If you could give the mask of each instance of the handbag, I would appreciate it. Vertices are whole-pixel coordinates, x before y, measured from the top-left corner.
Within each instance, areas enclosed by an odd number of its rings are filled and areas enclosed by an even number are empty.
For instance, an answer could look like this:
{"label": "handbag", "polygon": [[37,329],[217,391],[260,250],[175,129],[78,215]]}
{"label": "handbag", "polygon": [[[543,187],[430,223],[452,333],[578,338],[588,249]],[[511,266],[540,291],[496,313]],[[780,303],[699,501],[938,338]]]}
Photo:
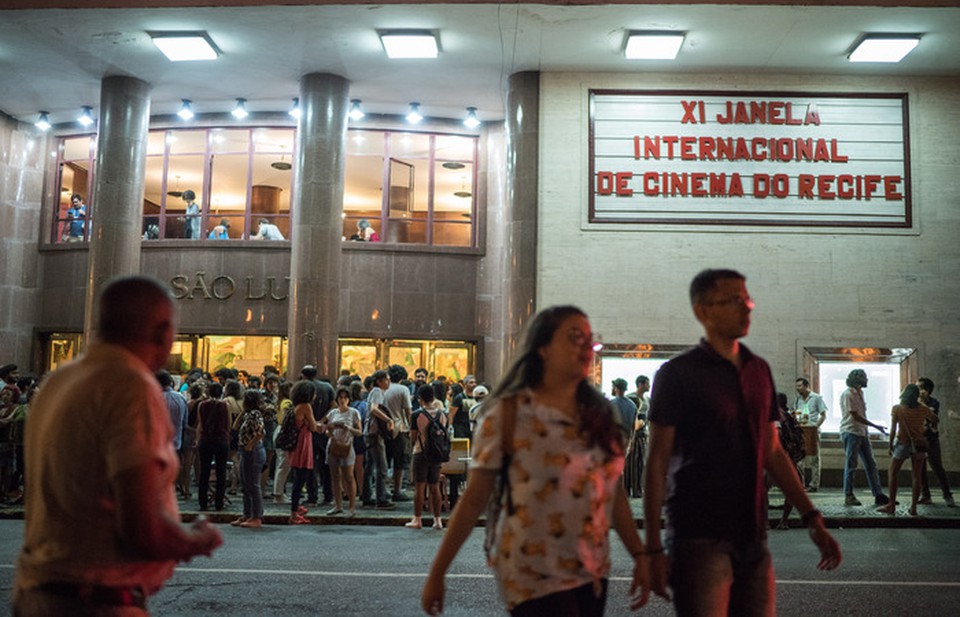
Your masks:
{"label": "handbag", "polygon": [[352,440],[348,443],[341,443],[331,439],[328,446],[330,455],[337,458],[347,458],[352,454],[353,448]]}

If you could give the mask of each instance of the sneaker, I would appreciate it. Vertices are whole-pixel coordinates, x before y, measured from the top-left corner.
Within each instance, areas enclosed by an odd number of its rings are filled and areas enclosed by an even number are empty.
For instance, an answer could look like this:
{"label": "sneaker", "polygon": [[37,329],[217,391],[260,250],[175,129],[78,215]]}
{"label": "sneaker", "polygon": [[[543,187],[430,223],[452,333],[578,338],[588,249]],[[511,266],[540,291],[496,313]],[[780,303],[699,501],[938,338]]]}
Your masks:
{"label": "sneaker", "polygon": [[334,507],[327,511],[326,514],[328,516],[333,516],[339,514],[343,512],[342,508],[336,507]]}
{"label": "sneaker", "polygon": [[879,506],[883,506],[889,504],[891,499],[886,495],[881,493],[875,497],[875,505]]}
{"label": "sneaker", "polygon": [[810,493],[814,493],[818,492],[819,488],[820,487],[812,486],[808,488],[807,487],[807,492]]}
{"label": "sneaker", "polygon": [[349,518],[354,518],[356,515],[356,511],[354,510],[348,510],[346,513],[346,517]]}
{"label": "sneaker", "polygon": [[926,505],[932,505],[933,503],[932,498],[929,496],[923,496],[918,502],[919,504]]}
{"label": "sneaker", "polygon": [[381,501],[376,503],[376,508],[382,510],[391,510],[397,508],[396,504],[390,501]]}
{"label": "sneaker", "polygon": [[300,525],[309,524],[309,521],[302,516],[303,515],[295,514],[290,517],[289,522],[290,525]]}
{"label": "sneaker", "polygon": [[443,528],[443,524],[441,519],[440,518],[436,518],[435,520],[434,518],[433,526],[432,524],[433,529],[442,530]]}
{"label": "sneaker", "polygon": [[403,525],[407,528],[416,529],[422,529],[422,524],[419,519],[415,519],[408,522]]}
{"label": "sneaker", "polygon": [[846,495],[845,500],[845,506],[858,506],[862,505],[860,501],[853,495]]}
{"label": "sneaker", "polygon": [[369,508],[376,507],[377,503],[376,501],[372,500],[363,500],[361,506],[361,507],[365,508]]}
{"label": "sneaker", "polygon": [[274,498],[274,503],[277,504],[282,504],[287,503],[286,496],[284,495],[275,495]]}
{"label": "sneaker", "polygon": [[952,495],[949,495],[944,497],[945,503],[950,507],[956,507],[956,504]]}
{"label": "sneaker", "polygon": [[412,501],[412,498],[401,492],[402,493],[394,493],[392,496],[392,500],[395,502],[405,502]]}

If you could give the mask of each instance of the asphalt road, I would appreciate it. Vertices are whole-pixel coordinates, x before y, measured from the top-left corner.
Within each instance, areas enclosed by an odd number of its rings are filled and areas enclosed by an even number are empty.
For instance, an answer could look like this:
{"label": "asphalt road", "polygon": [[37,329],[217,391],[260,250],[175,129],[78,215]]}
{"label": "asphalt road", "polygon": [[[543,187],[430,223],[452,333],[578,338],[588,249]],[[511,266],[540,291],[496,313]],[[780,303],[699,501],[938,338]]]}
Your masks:
{"label": "asphalt road", "polygon": [[[332,526],[267,526],[259,530],[243,530],[222,526],[227,541],[212,559],[199,559],[180,567],[163,591],[149,601],[153,616],[191,616],[226,615],[242,617],[329,615],[347,615],[421,616],[418,594],[442,532],[388,527]],[[897,529],[835,529],[844,552],[844,565],[830,574],[815,570],[816,554],[804,531],[796,530],[771,532],[770,543],[777,573],[778,614],[786,616],[882,615],[941,616],[955,614],[960,610],[960,532],[953,530]],[[482,529],[476,530],[458,557],[447,579],[447,616],[479,616],[503,614],[494,582],[485,565],[482,552]],[[23,521],[3,519],[0,523],[0,592],[9,597],[16,555],[22,540]],[[626,603],[630,562],[619,544],[615,544],[607,616],[631,615]],[[672,615],[669,604],[656,597],[636,615]],[[3,603],[0,615],[10,615],[9,605]]]}

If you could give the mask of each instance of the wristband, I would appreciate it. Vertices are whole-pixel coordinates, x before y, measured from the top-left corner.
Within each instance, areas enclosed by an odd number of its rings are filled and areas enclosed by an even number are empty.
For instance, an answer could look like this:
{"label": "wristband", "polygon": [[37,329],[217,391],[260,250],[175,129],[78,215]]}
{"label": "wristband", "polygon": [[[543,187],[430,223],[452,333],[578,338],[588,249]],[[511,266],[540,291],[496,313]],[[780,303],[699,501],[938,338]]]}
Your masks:
{"label": "wristband", "polygon": [[819,509],[813,508],[801,516],[801,521],[805,526],[809,526],[811,521],[815,518],[822,518],[822,513]]}

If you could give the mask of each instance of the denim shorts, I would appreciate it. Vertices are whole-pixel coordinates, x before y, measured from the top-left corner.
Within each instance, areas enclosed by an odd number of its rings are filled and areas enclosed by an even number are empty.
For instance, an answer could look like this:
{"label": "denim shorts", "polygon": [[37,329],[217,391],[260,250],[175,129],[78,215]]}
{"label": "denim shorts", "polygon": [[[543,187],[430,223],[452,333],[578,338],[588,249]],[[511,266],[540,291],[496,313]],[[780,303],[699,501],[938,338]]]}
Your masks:
{"label": "denim shorts", "polygon": [[909,443],[896,442],[893,449],[892,458],[899,460],[905,460],[910,458],[913,454],[913,446]]}

